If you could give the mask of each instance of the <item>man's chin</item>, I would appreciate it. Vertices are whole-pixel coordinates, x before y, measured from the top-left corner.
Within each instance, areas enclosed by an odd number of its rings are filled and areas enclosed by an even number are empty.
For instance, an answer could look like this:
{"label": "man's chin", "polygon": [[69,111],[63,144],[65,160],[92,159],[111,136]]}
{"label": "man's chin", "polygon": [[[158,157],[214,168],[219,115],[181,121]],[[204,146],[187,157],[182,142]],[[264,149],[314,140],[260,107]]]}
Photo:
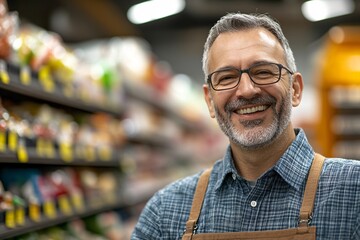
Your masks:
{"label": "man's chin", "polygon": [[235,143],[237,145],[243,148],[256,150],[265,147],[271,143],[274,138],[275,133],[274,129],[270,128],[265,128],[262,126],[257,126],[247,127],[240,130],[238,134],[234,134],[230,137],[231,141]]}

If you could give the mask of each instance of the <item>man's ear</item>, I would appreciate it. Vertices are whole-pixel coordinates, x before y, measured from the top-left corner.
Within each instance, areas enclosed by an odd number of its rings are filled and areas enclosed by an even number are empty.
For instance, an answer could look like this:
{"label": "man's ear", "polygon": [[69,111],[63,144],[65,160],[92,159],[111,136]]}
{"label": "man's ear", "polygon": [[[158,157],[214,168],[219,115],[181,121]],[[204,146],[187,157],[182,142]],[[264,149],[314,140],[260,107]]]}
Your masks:
{"label": "man's ear", "polygon": [[293,77],[292,86],[292,106],[295,107],[299,105],[301,101],[302,97],[303,89],[303,79],[301,74],[297,72],[298,73],[294,73],[292,77]]}
{"label": "man's ear", "polygon": [[215,113],[213,101],[211,94],[211,89],[209,89],[209,85],[207,84],[203,84],[203,88],[205,100],[208,107],[208,108],[211,118],[215,118]]}

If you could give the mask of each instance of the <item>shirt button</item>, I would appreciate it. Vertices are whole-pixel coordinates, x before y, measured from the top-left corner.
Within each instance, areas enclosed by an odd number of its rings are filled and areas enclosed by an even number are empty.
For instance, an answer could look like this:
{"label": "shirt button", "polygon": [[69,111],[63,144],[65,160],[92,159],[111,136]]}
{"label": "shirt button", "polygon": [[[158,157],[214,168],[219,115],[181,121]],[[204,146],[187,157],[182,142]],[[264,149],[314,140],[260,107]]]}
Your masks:
{"label": "shirt button", "polygon": [[251,207],[255,208],[257,206],[257,202],[255,201],[251,201],[250,206],[251,204]]}
{"label": "shirt button", "polygon": [[232,175],[233,180],[236,180],[236,174],[234,172]]}

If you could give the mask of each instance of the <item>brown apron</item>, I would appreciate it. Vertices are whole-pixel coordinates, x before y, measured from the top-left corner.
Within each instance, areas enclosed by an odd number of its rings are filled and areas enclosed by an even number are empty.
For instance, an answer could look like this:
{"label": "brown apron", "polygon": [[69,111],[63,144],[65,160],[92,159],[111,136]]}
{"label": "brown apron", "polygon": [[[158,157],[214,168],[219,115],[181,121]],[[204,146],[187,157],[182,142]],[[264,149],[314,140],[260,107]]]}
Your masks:
{"label": "brown apron", "polygon": [[200,177],[195,192],[193,202],[189,218],[186,224],[186,228],[183,235],[182,240],[202,240],[200,239],[209,240],[249,240],[253,239],[276,240],[316,240],[316,226],[309,226],[309,223],[312,217],[312,213],[318,182],[321,172],[323,163],[325,158],[319,154],[316,154],[310,170],[300,211],[299,224],[297,228],[286,229],[282,230],[257,231],[249,232],[235,232],[213,233],[202,233],[196,234],[197,223],[201,210],[207,187],[211,171],[211,169],[207,169]]}

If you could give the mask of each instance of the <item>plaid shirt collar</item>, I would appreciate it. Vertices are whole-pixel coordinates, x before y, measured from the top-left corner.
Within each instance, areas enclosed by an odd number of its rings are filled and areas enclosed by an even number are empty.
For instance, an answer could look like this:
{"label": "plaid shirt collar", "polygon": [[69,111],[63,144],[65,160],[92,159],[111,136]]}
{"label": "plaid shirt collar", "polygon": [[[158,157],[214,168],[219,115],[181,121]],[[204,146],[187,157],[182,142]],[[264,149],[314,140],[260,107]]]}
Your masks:
{"label": "plaid shirt collar", "polygon": [[[267,177],[277,174],[284,179],[284,181],[297,190],[304,186],[304,182],[306,181],[308,172],[314,157],[314,152],[307,139],[303,130],[301,129],[295,129],[296,138],[285,152],[274,166],[263,174],[260,178]],[[235,167],[231,152],[231,148],[229,145],[226,152],[219,169],[217,171],[217,180],[215,184],[215,190],[218,191],[224,183],[227,177],[230,177],[234,174],[244,181],[246,180],[239,176]]]}

